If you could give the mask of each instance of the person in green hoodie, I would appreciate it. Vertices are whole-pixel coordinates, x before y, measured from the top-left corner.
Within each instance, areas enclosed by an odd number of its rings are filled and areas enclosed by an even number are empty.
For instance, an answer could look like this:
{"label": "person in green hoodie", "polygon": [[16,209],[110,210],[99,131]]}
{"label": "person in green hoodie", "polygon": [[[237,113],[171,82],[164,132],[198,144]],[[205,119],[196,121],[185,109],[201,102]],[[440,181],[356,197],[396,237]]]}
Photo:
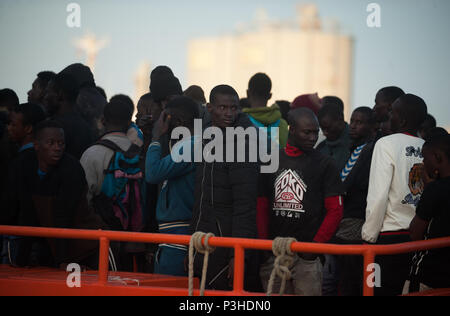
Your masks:
{"label": "person in green hoodie", "polygon": [[248,101],[251,107],[243,109],[243,112],[247,114],[250,120],[255,127],[263,128],[267,128],[267,132],[272,139],[276,139],[276,136],[270,134],[270,128],[275,127],[279,128],[279,140],[277,140],[281,149],[286,146],[288,134],[288,123],[283,118],[279,106],[275,104],[268,108],[268,102],[272,97],[271,91],[272,87],[271,79],[265,74],[261,73],[257,73],[250,79],[247,92]]}

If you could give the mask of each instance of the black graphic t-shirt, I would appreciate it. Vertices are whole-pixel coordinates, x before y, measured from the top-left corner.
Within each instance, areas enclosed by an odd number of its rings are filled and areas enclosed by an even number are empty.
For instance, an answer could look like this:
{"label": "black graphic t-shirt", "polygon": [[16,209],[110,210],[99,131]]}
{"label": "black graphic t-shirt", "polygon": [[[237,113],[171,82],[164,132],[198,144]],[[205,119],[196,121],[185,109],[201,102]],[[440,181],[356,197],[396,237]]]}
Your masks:
{"label": "black graphic t-shirt", "polygon": [[289,157],[283,149],[280,153],[280,167],[276,173],[268,175],[267,189],[267,193],[271,200],[270,205],[270,218],[269,231],[271,240],[277,237],[293,237],[302,242],[312,242],[320,227],[326,215],[325,200],[328,197],[338,196],[343,194],[342,183],[339,176],[339,172],[331,158],[327,157],[319,152],[315,151],[304,153],[298,157]]}
{"label": "black graphic t-shirt", "polygon": [[[426,240],[446,237],[450,237],[450,200],[448,196],[450,191],[450,177],[434,181],[429,185],[424,192],[420,201],[416,212],[418,217],[426,221],[430,222],[426,236]],[[450,287],[450,248],[432,250],[421,253],[422,257],[419,267],[419,274],[421,282],[432,288],[446,288]]]}

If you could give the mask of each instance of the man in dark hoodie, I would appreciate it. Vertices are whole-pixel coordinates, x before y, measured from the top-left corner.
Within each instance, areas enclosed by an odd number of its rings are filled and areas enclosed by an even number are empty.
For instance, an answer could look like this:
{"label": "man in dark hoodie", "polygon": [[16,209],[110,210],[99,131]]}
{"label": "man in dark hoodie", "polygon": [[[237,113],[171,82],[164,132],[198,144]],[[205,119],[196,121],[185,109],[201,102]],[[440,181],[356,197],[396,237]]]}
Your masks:
{"label": "man in dark hoodie", "polygon": [[[59,123],[54,121],[43,121],[34,130],[34,150],[19,158],[16,164],[15,173],[10,175],[10,185],[8,192],[7,212],[2,213],[0,222],[7,225],[14,224],[21,226],[86,229],[107,229],[99,217],[93,214],[87,203],[86,195],[87,187],[83,169],[79,162],[71,156],[64,153],[65,148],[64,131]],[[46,263],[57,267],[74,262],[96,269],[98,254],[98,242],[56,239],[49,239],[47,244],[51,254]],[[29,252],[24,244],[18,260],[20,265],[28,265],[26,257]],[[31,250],[31,242],[27,248]],[[22,254],[26,258],[20,258]]]}
{"label": "man in dark hoodie", "polygon": [[317,150],[333,159],[338,169],[342,170],[345,166],[350,156],[350,152],[351,140],[349,134],[349,126],[344,120],[343,106],[337,97],[335,102],[329,102],[320,109],[318,113],[318,118],[320,126],[326,138],[327,139],[317,146]]}
{"label": "man in dark hoodie", "polygon": [[78,63],[67,66],[63,71],[62,69],[61,74],[70,75],[75,79],[79,92],[76,101],[76,108],[83,118],[89,125],[94,139],[98,139],[103,133],[103,127],[101,123],[101,119],[104,107],[105,107],[107,102],[106,98],[96,85],[94,76],[89,67],[79,63]]}
{"label": "man in dark hoodie", "polygon": [[[236,162],[210,162],[203,161],[197,168],[195,198],[193,217],[191,224],[192,233],[200,231],[211,232],[220,237],[256,238],[256,215],[257,183],[259,171],[258,164],[247,162],[240,163]],[[227,127],[241,127],[245,129],[253,126],[247,116],[239,111],[239,97],[236,91],[230,86],[222,85],[216,87],[212,90],[207,108],[211,116],[211,126],[218,128],[224,132]],[[218,290],[229,290],[233,279],[234,263],[234,254],[232,250],[218,247],[210,257],[206,283],[208,288]],[[203,255],[197,253],[194,262],[194,269],[197,276],[201,275],[203,259]],[[223,139],[229,144],[232,140]]]}

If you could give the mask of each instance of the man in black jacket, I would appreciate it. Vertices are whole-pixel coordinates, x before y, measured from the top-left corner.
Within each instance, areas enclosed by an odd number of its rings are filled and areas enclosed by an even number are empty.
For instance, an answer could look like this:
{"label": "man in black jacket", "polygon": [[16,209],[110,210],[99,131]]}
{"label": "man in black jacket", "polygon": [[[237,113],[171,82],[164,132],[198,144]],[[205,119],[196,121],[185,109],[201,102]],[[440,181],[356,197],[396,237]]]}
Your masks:
{"label": "man in black jacket", "polygon": [[[10,184],[8,190],[7,211],[1,213],[0,224],[38,227],[43,227],[85,229],[107,229],[101,219],[88,208],[86,196],[87,186],[83,169],[80,163],[70,155],[65,154],[64,132],[59,123],[52,121],[43,121],[35,128],[34,150],[28,152],[19,158],[15,163],[15,167],[10,172]],[[42,249],[39,264],[61,267],[65,264],[78,263],[96,269],[98,254],[98,241],[88,241],[53,239],[48,239],[45,247],[48,251],[49,256],[43,255],[46,251]],[[31,247],[32,238],[27,240],[19,248],[17,256],[17,265],[24,266],[29,264],[28,258]]]}
{"label": "man in black jacket", "polygon": [[[258,164],[249,162],[247,158],[246,162],[209,162],[203,161],[197,168],[194,211],[191,226],[191,231],[196,232],[200,231],[213,233],[218,237],[256,238],[256,214],[257,182],[259,171]],[[245,129],[254,128],[247,116],[240,112],[238,93],[231,87],[223,85],[215,88],[211,91],[210,102],[206,107],[211,115],[211,125],[225,132],[226,128],[242,127]],[[210,256],[206,283],[208,288],[216,290],[229,290],[233,279],[234,263],[234,254],[232,249],[219,248]],[[201,275],[203,256],[197,252],[194,265],[196,275]],[[224,143],[230,144],[234,142],[224,137]]]}

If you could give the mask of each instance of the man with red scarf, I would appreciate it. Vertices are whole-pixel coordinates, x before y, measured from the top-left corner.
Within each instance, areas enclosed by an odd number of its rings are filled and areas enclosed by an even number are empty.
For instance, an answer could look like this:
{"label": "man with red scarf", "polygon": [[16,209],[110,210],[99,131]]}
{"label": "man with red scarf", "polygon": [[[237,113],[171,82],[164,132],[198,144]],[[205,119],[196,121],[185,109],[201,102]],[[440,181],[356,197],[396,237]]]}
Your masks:
{"label": "man with red scarf", "polygon": [[[314,149],[319,134],[319,123],[313,112],[309,109],[301,108],[291,112],[289,116],[290,131],[286,149],[281,150],[279,168],[277,172],[268,176],[267,193],[270,200],[269,235],[271,239],[278,237],[292,237],[301,242],[327,243],[336,231],[341,220],[343,212],[343,205],[341,195],[343,194],[342,183],[339,177],[339,172],[331,159]],[[320,296],[322,292],[322,266],[319,255],[300,253],[296,258],[294,264],[290,267],[293,277],[287,284],[286,293],[291,294],[311,296]],[[263,285],[266,290],[275,259],[272,255],[263,265],[260,272]],[[274,293],[280,285],[279,280],[275,280]]]}

